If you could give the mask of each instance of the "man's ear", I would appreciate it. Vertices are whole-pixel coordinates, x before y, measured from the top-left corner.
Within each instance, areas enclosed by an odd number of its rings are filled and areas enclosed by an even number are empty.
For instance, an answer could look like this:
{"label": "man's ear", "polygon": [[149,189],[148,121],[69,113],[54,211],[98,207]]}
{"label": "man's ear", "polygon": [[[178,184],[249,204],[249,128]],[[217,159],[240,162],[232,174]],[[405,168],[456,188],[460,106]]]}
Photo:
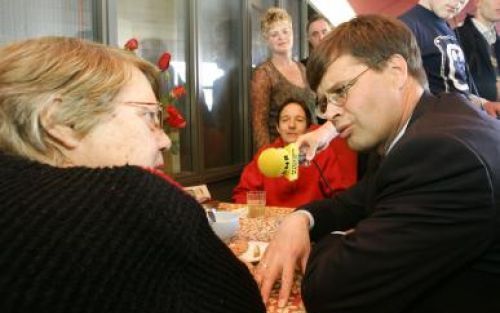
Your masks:
{"label": "man's ear", "polygon": [[408,65],[405,58],[398,54],[394,54],[389,58],[387,62],[388,68],[392,76],[393,81],[398,89],[402,89],[405,85],[408,79]]}
{"label": "man's ear", "polygon": [[40,123],[43,128],[49,135],[52,139],[60,144],[64,147],[68,149],[72,149],[76,147],[80,142],[79,138],[73,128],[67,125],[59,124],[54,120],[54,113],[55,107],[59,105],[60,101],[54,100],[52,104],[41,114],[40,119]]}

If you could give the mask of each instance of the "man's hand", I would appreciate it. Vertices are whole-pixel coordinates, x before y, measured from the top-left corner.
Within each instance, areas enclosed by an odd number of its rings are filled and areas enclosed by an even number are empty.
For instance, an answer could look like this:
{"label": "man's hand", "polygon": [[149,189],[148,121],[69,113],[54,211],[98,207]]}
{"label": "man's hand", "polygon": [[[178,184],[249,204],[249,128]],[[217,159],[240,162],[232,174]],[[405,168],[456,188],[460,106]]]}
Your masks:
{"label": "man's hand", "polygon": [[485,102],[483,105],[484,110],[488,113],[487,114],[495,118],[500,118],[500,102]]}
{"label": "man's hand", "polygon": [[278,306],[282,307],[286,305],[294,279],[295,268],[298,263],[301,267],[303,273],[310,253],[309,224],[309,220],[306,215],[299,213],[293,213],[286,217],[280,226],[274,238],[269,245],[264,254],[257,268],[255,276],[258,284],[261,290],[261,294],[265,303],[267,303],[274,284],[277,280],[281,279],[281,288],[279,294]]}
{"label": "man's hand", "polygon": [[337,137],[338,133],[334,126],[332,122],[326,121],[322,126],[318,128],[313,131],[309,132],[298,137],[296,144],[301,152],[305,155],[307,161],[311,161],[315,156],[316,152],[320,151],[327,147],[331,140]]}

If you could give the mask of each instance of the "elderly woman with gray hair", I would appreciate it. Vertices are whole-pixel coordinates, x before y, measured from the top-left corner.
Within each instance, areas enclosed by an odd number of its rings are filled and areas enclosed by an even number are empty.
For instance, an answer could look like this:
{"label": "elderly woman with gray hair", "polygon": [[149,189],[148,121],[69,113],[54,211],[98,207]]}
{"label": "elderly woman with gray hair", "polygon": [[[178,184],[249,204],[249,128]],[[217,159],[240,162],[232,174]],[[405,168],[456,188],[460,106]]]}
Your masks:
{"label": "elderly woman with gray hair", "polygon": [[259,312],[265,311],[257,286],[248,270],[215,235],[208,224],[203,209],[171,180],[155,168],[163,166],[162,150],[169,148],[171,142],[161,127],[161,107],[158,103],[158,73],[154,66],[125,51],[77,39],[48,37],[14,43],[0,48],[0,312],[7,312]]}

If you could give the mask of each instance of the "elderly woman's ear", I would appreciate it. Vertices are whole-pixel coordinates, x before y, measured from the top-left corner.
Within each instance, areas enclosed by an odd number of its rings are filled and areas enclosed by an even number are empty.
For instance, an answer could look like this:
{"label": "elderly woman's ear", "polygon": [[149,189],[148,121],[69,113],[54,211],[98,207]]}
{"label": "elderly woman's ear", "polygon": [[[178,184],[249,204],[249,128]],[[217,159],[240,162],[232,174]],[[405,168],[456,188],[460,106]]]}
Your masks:
{"label": "elderly woman's ear", "polygon": [[78,144],[80,140],[75,131],[71,125],[65,125],[58,122],[56,120],[54,117],[56,111],[62,100],[56,97],[40,114],[40,122],[42,128],[52,140],[59,144],[64,148],[69,149],[74,149]]}

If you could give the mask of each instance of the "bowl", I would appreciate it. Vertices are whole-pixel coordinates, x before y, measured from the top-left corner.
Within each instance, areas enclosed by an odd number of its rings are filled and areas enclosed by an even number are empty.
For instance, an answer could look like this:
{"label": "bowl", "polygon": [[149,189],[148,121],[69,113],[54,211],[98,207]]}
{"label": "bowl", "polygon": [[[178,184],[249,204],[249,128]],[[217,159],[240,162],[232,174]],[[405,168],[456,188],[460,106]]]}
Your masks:
{"label": "bowl", "polygon": [[211,222],[209,219],[209,223],[214,231],[220,239],[226,242],[230,240],[236,233],[239,229],[239,220],[240,214],[236,212],[231,212],[218,211],[214,212],[216,220],[215,222]]}

